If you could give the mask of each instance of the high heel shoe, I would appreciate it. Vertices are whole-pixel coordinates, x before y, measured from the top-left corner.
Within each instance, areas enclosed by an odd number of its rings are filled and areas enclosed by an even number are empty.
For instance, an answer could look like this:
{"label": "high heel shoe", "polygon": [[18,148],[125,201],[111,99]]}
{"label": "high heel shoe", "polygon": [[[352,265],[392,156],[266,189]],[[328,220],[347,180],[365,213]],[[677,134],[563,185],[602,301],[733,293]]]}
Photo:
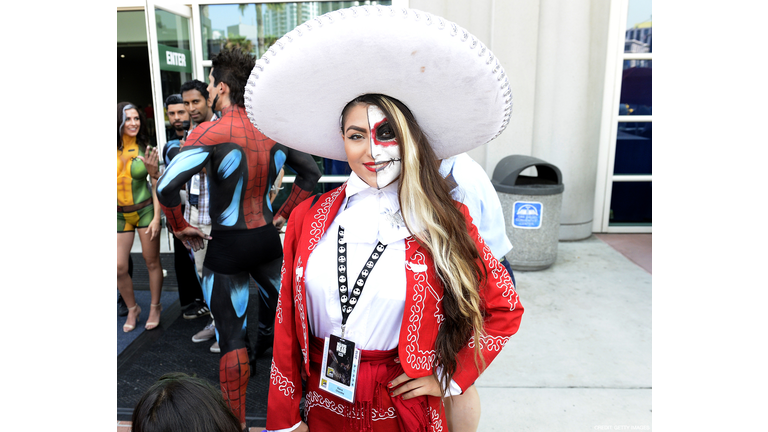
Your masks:
{"label": "high heel shoe", "polygon": [[[159,324],[159,317],[157,322],[150,322],[148,321],[145,325],[145,330],[151,330],[156,328]],[[150,304],[151,309],[153,308],[157,308],[161,309],[157,312],[160,313],[162,310],[162,304]]]}
{"label": "high heel shoe", "polygon": [[[134,309],[138,308],[138,311],[136,312],[135,323],[136,325],[139,321],[139,318],[141,313],[141,309],[138,304],[136,304],[132,307],[127,308],[130,314]],[[132,331],[135,329],[135,325],[131,325],[127,323],[123,325],[123,331],[127,333]]]}

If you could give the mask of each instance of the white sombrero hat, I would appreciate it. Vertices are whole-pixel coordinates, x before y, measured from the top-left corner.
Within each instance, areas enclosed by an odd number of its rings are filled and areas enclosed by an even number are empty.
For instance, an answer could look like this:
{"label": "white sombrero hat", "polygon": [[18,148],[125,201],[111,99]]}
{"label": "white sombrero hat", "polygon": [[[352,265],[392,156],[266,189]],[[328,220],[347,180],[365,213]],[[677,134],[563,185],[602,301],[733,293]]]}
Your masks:
{"label": "white sombrero hat", "polygon": [[408,107],[429,139],[438,157],[445,158],[485,144],[500,134],[509,122],[513,100],[508,80],[498,60],[478,39],[454,23],[433,15],[412,9],[381,6],[361,6],[330,12],[300,25],[280,39],[257,61],[245,88],[245,104],[250,121],[265,135],[287,146],[307,153],[338,160],[346,160],[339,122],[342,109],[352,99],[367,93],[379,93],[398,99]]}

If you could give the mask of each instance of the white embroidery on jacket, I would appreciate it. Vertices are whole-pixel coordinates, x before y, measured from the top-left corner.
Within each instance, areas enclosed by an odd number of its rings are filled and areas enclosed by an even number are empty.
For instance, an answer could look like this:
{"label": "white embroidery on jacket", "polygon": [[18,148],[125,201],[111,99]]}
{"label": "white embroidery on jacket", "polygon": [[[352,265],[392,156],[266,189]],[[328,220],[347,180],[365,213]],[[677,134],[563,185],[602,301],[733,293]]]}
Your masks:
{"label": "white embroidery on jacket", "polygon": [[331,207],[341,193],[346,187],[346,183],[338,188],[329,196],[325,199],[314,216],[315,220],[311,224],[309,244],[308,250],[310,251],[314,250],[325,231],[327,218]]}
{"label": "white embroidery on jacket", "polygon": [[431,432],[443,432],[442,420],[440,416],[438,411],[429,406],[428,410],[431,420]]}
{"label": "white embroidery on jacket", "polygon": [[507,299],[510,305],[510,311],[514,311],[518,303],[518,298],[511,278],[507,271],[493,255],[490,249],[483,239],[478,234],[477,238],[483,249],[483,253],[484,261],[488,263],[493,277],[497,280],[496,287],[502,290],[502,297]]}
{"label": "white embroidery on jacket", "polygon": [[[480,349],[484,351],[491,352],[500,352],[511,337],[512,336],[496,336],[486,335],[480,337]],[[475,346],[475,336],[473,335],[468,343],[468,347],[473,350]]]}
{"label": "white embroidery on jacket", "polygon": [[302,293],[303,283],[303,273],[302,258],[300,255],[296,265],[296,279],[295,283],[296,287],[296,291],[294,300],[300,319],[302,326],[302,335],[304,343],[301,347],[304,363],[308,362],[307,348],[308,344],[308,332],[305,317],[304,302],[303,304],[304,296]]}
{"label": "white embroidery on jacket", "polygon": [[[419,273],[412,273],[414,282],[413,303],[407,316],[408,323],[407,330],[407,344],[405,348],[407,356],[406,362],[415,370],[427,370],[431,369],[435,361],[436,355],[434,349],[428,350],[419,350],[419,333],[425,305],[426,293],[428,289],[435,293],[428,281],[427,272],[421,272]],[[417,252],[412,260],[417,265],[425,265],[425,256],[422,252]],[[406,250],[416,246],[414,237],[406,238]]]}
{"label": "white embroidery on jacket", "polygon": [[[278,323],[282,323],[283,319],[282,305],[281,301],[281,297],[282,296],[278,295],[278,301],[276,309],[276,318],[278,321]],[[281,272],[281,279],[280,277],[281,282],[281,284],[284,279],[285,272],[286,266],[285,267],[285,262],[284,260],[282,265]],[[279,292],[282,292],[282,284]]]}
{"label": "white embroidery on jacket", "polygon": [[[306,393],[305,404],[306,416],[309,417],[310,410],[314,407],[318,407],[326,409],[340,416],[344,416],[344,410],[345,406],[332,400],[327,398],[319,392],[314,391],[310,391]],[[373,406],[371,416],[373,421],[397,418],[394,407],[389,407],[384,410],[379,410]],[[361,410],[352,407],[350,410],[350,419],[361,419]]]}
{"label": "white embroidery on jacket", "polygon": [[273,359],[271,367],[270,380],[272,385],[278,388],[278,390],[282,391],[285,396],[290,396],[292,399],[294,394],[295,389],[294,384],[283,375],[279,371]]}
{"label": "white embroidery on jacket", "polygon": [[423,272],[427,271],[428,267],[426,265],[413,263],[409,261],[409,262],[406,263],[407,266],[412,272],[417,273]]}

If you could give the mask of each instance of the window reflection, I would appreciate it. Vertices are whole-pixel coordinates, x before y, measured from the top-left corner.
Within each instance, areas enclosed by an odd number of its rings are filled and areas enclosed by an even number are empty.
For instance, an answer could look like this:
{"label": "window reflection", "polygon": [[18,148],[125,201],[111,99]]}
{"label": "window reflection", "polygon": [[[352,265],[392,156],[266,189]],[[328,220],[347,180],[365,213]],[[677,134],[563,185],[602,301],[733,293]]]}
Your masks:
{"label": "window reflection", "polygon": [[651,0],[629,0],[628,14],[625,35],[625,53],[652,53],[652,4]]}
{"label": "window reflection", "polygon": [[615,226],[620,225],[651,225],[652,221],[652,182],[614,182],[612,186],[611,206],[609,220],[609,225]]}
{"label": "window reflection", "polygon": [[189,25],[189,20],[166,11],[160,9],[156,9],[155,13],[158,39],[158,43],[172,47],[181,49],[190,50],[190,43],[189,38],[190,34]]}
{"label": "window reflection", "polygon": [[223,49],[237,46],[259,57],[278,39],[302,23],[331,11],[361,5],[391,5],[391,1],[372,1],[354,1],[271,3],[234,4],[224,5],[201,5],[201,21],[204,59],[209,59]]}
{"label": "window reflection", "polygon": [[625,60],[622,75],[622,82],[619,109],[619,115],[652,115],[652,61],[648,60]]}
{"label": "window reflection", "polygon": [[618,126],[614,164],[614,174],[652,174],[652,122],[620,122]]}

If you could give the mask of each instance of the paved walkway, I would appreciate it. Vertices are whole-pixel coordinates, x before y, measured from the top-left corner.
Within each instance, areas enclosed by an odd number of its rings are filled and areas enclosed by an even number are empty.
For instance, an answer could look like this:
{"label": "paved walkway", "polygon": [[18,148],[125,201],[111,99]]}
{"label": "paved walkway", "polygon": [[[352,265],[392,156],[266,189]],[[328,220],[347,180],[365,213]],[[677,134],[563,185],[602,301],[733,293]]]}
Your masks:
{"label": "paved walkway", "polygon": [[[557,262],[548,269],[536,272],[515,272],[518,292],[525,310],[520,330],[476,383],[481,400],[482,412],[479,431],[584,431],[607,430],[652,430],[651,393],[651,234],[599,234],[583,241],[559,243]],[[130,422],[118,422],[118,432],[130,431]],[[259,432],[261,428],[252,427],[251,432]]]}
{"label": "paved walkway", "polygon": [[516,272],[517,290],[525,309],[520,329],[476,384],[481,398],[482,412],[479,431],[584,431],[607,430],[651,430],[651,272],[632,261],[650,262],[650,235],[634,249],[624,249],[631,259],[610,246],[608,242],[630,244],[628,235],[606,235],[606,242],[594,236],[584,241],[559,243],[557,262],[547,270],[536,272]]}

